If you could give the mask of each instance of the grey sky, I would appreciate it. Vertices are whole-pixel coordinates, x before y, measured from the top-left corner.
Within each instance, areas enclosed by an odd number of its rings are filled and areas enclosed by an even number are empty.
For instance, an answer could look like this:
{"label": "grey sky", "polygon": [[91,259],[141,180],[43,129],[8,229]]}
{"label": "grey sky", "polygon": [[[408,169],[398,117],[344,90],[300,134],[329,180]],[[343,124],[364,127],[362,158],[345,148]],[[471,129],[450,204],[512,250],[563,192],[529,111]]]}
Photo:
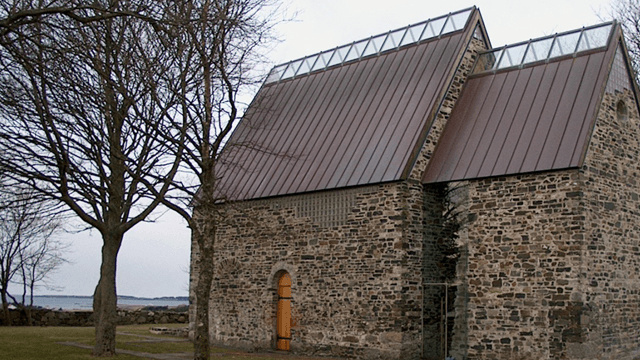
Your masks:
{"label": "grey sky", "polygon": [[[288,0],[287,11],[290,15],[297,11],[296,20],[279,25],[277,30],[282,40],[268,55],[274,65],[332,48],[407,25],[475,5],[480,8],[491,42],[494,47],[599,23],[598,14],[608,14],[609,0],[504,1],[418,0]],[[117,290],[120,295],[146,296],[187,296],[190,241],[186,224],[173,214],[167,213],[155,223],[145,223],[127,233],[118,260]],[[101,238],[96,231],[64,236],[72,242],[73,252],[67,257],[74,263],[63,266],[53,279],[54,284],[63,288],[62,294],[91,295],[97,283],[99,273]],[[37,294],[47,294],[52,292],[42,288]]]}

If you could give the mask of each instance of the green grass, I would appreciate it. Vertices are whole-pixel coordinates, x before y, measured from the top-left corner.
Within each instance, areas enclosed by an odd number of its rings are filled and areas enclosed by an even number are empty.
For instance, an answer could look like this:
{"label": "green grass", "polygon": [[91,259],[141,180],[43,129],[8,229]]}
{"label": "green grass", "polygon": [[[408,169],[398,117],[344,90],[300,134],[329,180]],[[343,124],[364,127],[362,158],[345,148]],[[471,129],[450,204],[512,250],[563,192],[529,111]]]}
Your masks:
{"label": "green grass", "polygon": [[143,325],[138,325],[118,326],[117,329],[118,332],[125,332],[131,334],[154,337],[166,338],[171,336],[160,334],[151,334],[150,329],[154,327],[173,328],[183,328],[188,326],[188,324],[160,324],[156,325],[147,324]]}
{"label": "green grass", "polygon": [[[94,342],[94,329],[90,327],[0,327],[0,359],[25,360],[47,359],[52,360],[74,360],[79,359],[92,360],[91,350],[58,344],[62,342],[76,342],[93,346]],[[149,329],[156,326],[173,328],[186,326],[182,324],[162,324],[160,325],[140,325],[118,326],[117,332],[127,334],[118,334],[116,338],[117,349],[123,349],[151,353],[172,353],[193,352],[193,346],[190,342],[180,341],[183,339],[166,335],[155,335],[150,333]],[[212,359],[234,360],[276,360],[280,358],[288,360],[301,360],[306,358],[287,356],[283,357],[265,356],[218,348],[212,348],[211,353],[227,353],[223,356],[212,356]],[[119,360],[142,360],[145,358],[122,354],[115,358]],[[172,340],[167,342],[145,342],[150,338]]]}
{"label": "green grass", "polygon": [[[59,342],[73,341],[77,342],[86,343],[90,342],[94,336],[94,328],[65,327],[0,327],[0,353],[3,359],[24,360],[47,359],[51,360],[66,359],[70,360],[83,359],[96,359],[91,357],[91,350],[57,344]],[[132,359],[139,360],[142,358],[126,355],[121,355],[116,358],[126,360]]]}

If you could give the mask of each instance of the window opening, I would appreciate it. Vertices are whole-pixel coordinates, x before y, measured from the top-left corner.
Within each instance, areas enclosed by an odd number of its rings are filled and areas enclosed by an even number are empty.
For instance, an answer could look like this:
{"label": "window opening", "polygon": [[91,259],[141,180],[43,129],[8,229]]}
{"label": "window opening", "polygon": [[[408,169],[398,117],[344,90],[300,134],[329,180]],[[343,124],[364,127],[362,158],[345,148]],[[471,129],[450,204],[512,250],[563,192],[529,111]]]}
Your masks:
{"label": "window opening", "polygon": [[620,99],[617,103],[616,108],[616,118],[618,122],[622,124],[626,124],[628,121],[628,110],[626,105],[624,101]]}

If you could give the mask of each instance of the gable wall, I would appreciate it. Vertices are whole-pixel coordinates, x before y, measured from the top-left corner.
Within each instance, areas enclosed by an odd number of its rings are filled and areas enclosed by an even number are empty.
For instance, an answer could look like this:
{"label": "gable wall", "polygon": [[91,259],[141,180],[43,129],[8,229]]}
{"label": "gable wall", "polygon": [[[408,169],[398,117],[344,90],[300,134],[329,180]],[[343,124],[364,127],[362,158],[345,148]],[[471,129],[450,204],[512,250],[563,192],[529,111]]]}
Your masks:
{"label": "gable wall", "polygon": [[[585,252],[581,288],[583,295],[579,302],[585,307],[582,340],[585,345],[575,347],[576,354],[598,353],[601,359],[637,359],[640,355],[640,143],[640,121],[634,97],[629,88],[612,86],[612,81],[621,77],[612,76],[603,100],[583,168],[585,180],[584,199],[585,197],[587,231],[584,248]],[[621,100],[625,102],[629,111],[629,121],[621,122],[616,119],[616,104]]]}
{"label": "gable wall", "polygon": [[[471,220],[460,234],[463,253],[458,269],[458,298],[467,300],[457,302],[451,355],[463,359],[633,359],[640,355],[640,193],[640,121],[635,100],[630,90],[609,85],[598,114],[583,168],[470,181],[463,183],[468,195],[465,218]],[[629,121],[621,124],[615,119],[616,103],[623,99],[629,110]]]}

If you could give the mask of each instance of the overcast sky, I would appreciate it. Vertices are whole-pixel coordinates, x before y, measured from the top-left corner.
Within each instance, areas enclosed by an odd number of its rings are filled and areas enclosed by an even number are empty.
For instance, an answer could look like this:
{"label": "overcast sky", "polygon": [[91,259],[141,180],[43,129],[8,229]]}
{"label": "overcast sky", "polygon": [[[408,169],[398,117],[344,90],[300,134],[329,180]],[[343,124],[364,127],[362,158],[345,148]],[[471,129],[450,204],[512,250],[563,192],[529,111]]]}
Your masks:
{"label": "overcast sky", "polygon": [[[286,0],[288,15],[296,13],[295,20],[278,26],[277,31],[282,41],[267,55],[275,65],[421,21],[475,5],[480,8],[492,45],[495,47],[600,23],[599,14],[608,20],[609,0],[501,1],[419,0]],[[188,274],[190,245],[189,232],[184,222],[173,214],[167,213],[156,222],[142,224],[127,233],[118,258],[117,294],[148,297],[169,296],[186,296],[188,292]],[[63,236],[73,245],[68,257],[73,263],[63,266],[53,278],[54,284],[64,289],[58,293],[41,288],[37,294],[91,295],[99,278],[101,239],[97,231]]]}

